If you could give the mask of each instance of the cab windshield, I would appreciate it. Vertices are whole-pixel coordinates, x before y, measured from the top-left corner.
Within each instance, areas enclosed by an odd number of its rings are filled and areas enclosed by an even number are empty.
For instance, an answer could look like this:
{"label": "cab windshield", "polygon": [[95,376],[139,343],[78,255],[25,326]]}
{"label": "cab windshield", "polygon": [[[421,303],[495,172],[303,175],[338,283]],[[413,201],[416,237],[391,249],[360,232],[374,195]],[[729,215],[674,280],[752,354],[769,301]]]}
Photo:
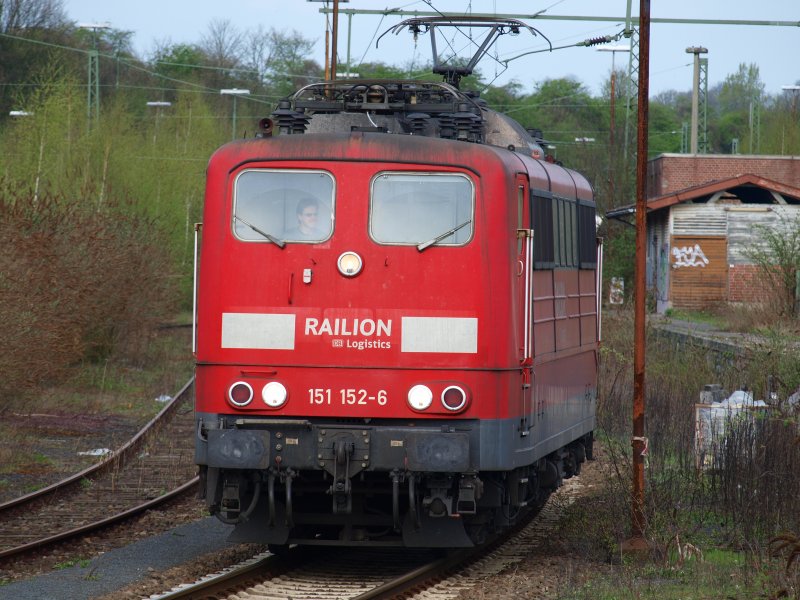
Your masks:
{"label": "cab windshield", "polygon": [[373,179],[371,188],[370,235],[377,242],[386,244],[414,245],[427,247],[434,244],[438,246],[458,246],[466,244],[473,236],[473,223],[474,189],[470,178],[460,174],[426,173],[387,173],[380,174]]}
{"label": "cab windshield", "polygon": [[280,245],[284,242],[320,242],[329,238],[333,232],[334,180],[329,173],[320,171],[269,170],[253,169],[240,173],[235,180],[232,227],[236,237],[245,241],[271,242]]}

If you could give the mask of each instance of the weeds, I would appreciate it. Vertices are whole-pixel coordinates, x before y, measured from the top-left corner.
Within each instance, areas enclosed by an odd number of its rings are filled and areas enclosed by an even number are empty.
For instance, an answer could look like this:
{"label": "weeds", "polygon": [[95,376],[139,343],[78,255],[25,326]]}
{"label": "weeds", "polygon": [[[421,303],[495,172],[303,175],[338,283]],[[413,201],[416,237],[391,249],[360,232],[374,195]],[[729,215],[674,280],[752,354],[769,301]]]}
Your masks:
{"label": "weeds", "polygon": [[4,241],[4,251],[0,258],[0,329],[4,334],[4,351],[0,359],[0,370],[4,375],[0,387],[0,392],[8,396],[63,378],[69,367],[80,361],[101,362],[115,355],[135,357],[143,353],[150,331],[162,314],[169,314],[174,299],[168,255],[160,236],[158,224],[108,201],[102,210],[63,198],[0,195],[0,234]]}
{"label": "weeds", "polygon": [[776,598],[788,598],[792,597],[796,598],[800,597],[800,537],[793,533],[785,533],[773,538],[770,543],[771,554],[778,557],[785,556],[786,561],[783,573],[783,577],[777,579],[775,586],[778,590],[775,595]]}
{"label": "weeds", "polygon": [[53,566],[53,570],[62,570],[73,567],[78,566],[81,568],[87,568],[90,563],[90,559],[86,558],[79,558],[75,559],[71,559],[63,562],[57,563]]}
{"label": "weeds", "polygon": [[[797,411],[784,401],[800,384],[799,352],[789,337],[775,335],[766,338],[745,357],[737,353],[719,354],[704,347],[649,335],[647,348],[646,403],[648,450],[645,466],[646,535],[655,561],[646,567],[622,564],[608,577],[602,577],[561,598],[702,598],[799,597],[800,540],[794,532],[800,531],[800,513],[795,505],[800,494],[800,427]],[[622,315],[606,317],[598,393],[598,437],[611,460],[607,488],[591,500],[591,507],[577,505],[565,522],[570,546],[588,558],[615,561],[619,556],[619,544],[626,539],[630,508],[632,371],[632,320]],[[757,398],[768,398],[771,406],[760,416],[729,421],[723,442],[717,446],[713,469],[697,469],[694,451],[695,424],[694,407],[705,384],[720,383],[728,391],[750,387]],[[775,557],[786,559],[780,566]]]}
{"label": "weeds", "polygon": [[771,551],[773,555],[778,556],[784,554],[786,555],[786,573],[789,574],[796,560],[800,566],[800,537],[792,533],[785,533],[773,538],[770,542]]}

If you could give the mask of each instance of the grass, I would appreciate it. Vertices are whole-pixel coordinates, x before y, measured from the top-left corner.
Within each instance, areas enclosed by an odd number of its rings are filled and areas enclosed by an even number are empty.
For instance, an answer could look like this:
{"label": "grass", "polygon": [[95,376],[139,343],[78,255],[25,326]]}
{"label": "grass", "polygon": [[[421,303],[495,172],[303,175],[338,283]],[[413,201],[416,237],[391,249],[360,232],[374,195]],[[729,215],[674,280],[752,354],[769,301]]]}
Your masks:
{"label": "grass", "polygon": [[[589,568],[575,574],[557,597],[562,600],[695,599],[800,598],[800,552],[792,564],[791,549],[770,557],[770,539],[781,529],[796,535],[800,526],[796,505],[800,452],[798,413],[779,415],[794,427],[753,428],[751,437],[731,438],[722,447],[727,453],[729,468],[716,474],[695,472],[692,452],[694,436],[693,405],[704,384],[719,383],[726,389],[742,389],[743,385],[763,393],[766,380],[772,382],[779,398],[784,398],[800,384],[799,347],[767,338],[739,361],[710,365],[705,348],[686,345],[648,343],[646,431],[650,444],[645,476],[646,538],[653,552],[644,563],[625,562],[620,555],[619,544],[629,537],[630,511],[630,408],[632,332],[625,314],[608,315],[599,382],[598,417],[598,439],[609,458],[609,470],[590,498],[581,499],[569,508],[560,527],[570,555],[577,555]],[[669,317],[713,324],[718,328],[745,331],[742,313],[718,314],[671,310]],[[678,556],[676,541],[678,537],[683,549],[688,541],[701,552]],[[784,326],[773,318],[770,331]]]}
{"label": "grass", "polygon": [[84,568],[88,567],[90,563],[90,559],[86,558],[77,558],[58,563],[53,566],[53,570],[62,570],[76,566],[79,566],[80,568]]}
{"label": "grass", "polygon": [[680,567],[650,565],[645,567],[624,566],[601,578],[595,578],[573,590],[558,596],[559,600],[640,600],[644,599],[663,600],[735,599],[745,600],[756,597],[763,591],[759,582],[750,579],[743,569],[732,569],[728,566],[717,565],[707,561],[703,562],[693,561]]}
{"label": "grass", "polygon": [[[0,409],[0,491],[4,497],[16,496],[39,488],[52,481],[55,476],[76,472],[96,462],[98,458],[77,456],[77,452],[102,447],[115,448],[122,444],[145,423],[163,408],[164,404],[155,400],[163,394],[173,396],[192,376],[191,331],[188,327],[158,329],[149,336],[146,346],[135,360],[113,360],[75,365],[63,384],[52,386],[25,397],[16,397],[7,401]],[[190,320],[183,315],[178,322],[185,323]]]}
{"label": "grass", "polygon": [[61,414],[66,413],[115,415],[138,419],[150,417],[164,406],[154,401],[161,394],[173,395],[192,375],[193,365],[190,346],[190,332],[188,328],[175,329],[163,329],[153,332],[143,353],[135,362],[130,360],[104,360],[98,363],[85,362],[74,367],[70,376],[64,383],[41,391],[32,402],[29,398],[11,405],[11,410],[51,414]]}
{"label": "grass", "polygon": [[672,319],[687,321],[694,323],[707,324],[715,327],[724,331],[728,326],[728,320],[723,316],[709,312],[703,311],[694,311],[670,308],[665,312],[665,316]]}
{"label": "grass", "polygon": [[[698,545],[687,546],[682,542],[683,558],[678,554],[676,545],[640,560],[620,556],[618,542],[622,533],[617,524],[620,514],[620,502],[612,490],[605,488],[586,498],[582,498],[568,508],[561,522],[561,531],[573,556],[578,555],[583,564],[590,567],[572,576],[557,596],[558,600],[678,600],[716,599],[741,600],[756,598],[799,597],[796,586],[800,579],[796,570],[787,574],[785,557],[769,558],[765,553],[752,550],[747,553],[730,549],[712,536],[698,535],[692,538]],[[788,596],[777,596],[781,590],[788,591]],[[790,595],[794,584],[795,596]]]}
{"label": "grass", "polygon": [[[47,472],[58,466],[58,461],[52,457],[36,449],[36,436],[10,424],[1,424],[0,429],[0,440],[0,474],[7,475],[18,473],[34,474]],[[0,487],[7,487],[11,484],[8,479],[3,479],[0,483]]]}
{"label": "grass", "polygon": [[778,316],[773,308],[767,305],[724,304],[711,310],[667,309],[664,316],[668,318],[709,325],[721,331],[748,333],[762,336],[783,338],[791,342],[800,342],[800,321],[796,318]]}

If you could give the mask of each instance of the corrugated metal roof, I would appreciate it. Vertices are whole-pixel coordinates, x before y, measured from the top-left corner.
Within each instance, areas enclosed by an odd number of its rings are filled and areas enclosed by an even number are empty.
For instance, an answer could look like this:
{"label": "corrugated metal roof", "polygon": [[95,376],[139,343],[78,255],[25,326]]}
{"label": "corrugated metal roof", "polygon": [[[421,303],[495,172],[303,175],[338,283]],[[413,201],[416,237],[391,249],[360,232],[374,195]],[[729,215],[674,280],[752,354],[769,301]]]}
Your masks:
{"label": "corrugated metal roof", "polygon": [[[800,188],[778,182],[753,174],[746,174],[735,177],[712,181],[701,185],[695,186],[670,194],[654,198],[647,201],[647,211],[651,212],[704,197],[709,197],[716,193],[742,186],[755,186],[775,192],[790,200],[800,203]],[[606,212],[606,218],[621,219],[635,213],[635,204],[625,206]]]}

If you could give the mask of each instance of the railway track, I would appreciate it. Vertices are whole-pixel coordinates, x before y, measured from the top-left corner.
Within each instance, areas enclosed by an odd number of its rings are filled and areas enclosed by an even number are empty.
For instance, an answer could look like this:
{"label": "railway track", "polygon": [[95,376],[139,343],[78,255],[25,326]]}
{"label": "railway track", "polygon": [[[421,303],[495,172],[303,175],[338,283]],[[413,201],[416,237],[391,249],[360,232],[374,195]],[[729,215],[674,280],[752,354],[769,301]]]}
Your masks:
{"label": "railway track", "polygon": [[491,575],[495,575],[522,561],[530,552],[555,534],[564,509],[586,491],[577,477],[567,481],[538,514],[510,535],[488,546],[452,552],[443,557],[436,551],[395,548],[387,549],[363,549],[297,548],[287,557],[278,557],[264,553],[222,572],[209,575],[192,584],[182,584],[165,593],[150,596],[150,600],[164,600],[212,598],[219,599],[264,598],[297,598],[367,600],[404,597],[437,600],[453,599]]}
{"label": "railway track", "polygon": [[27,495],[0,504],[0,560],[6,560],[97,529],[125,519],[170,500],[195,491],[198,483],[194,461],[193,379],[190,379],[167,405],[128,442],[101,462],[59,482]]}

